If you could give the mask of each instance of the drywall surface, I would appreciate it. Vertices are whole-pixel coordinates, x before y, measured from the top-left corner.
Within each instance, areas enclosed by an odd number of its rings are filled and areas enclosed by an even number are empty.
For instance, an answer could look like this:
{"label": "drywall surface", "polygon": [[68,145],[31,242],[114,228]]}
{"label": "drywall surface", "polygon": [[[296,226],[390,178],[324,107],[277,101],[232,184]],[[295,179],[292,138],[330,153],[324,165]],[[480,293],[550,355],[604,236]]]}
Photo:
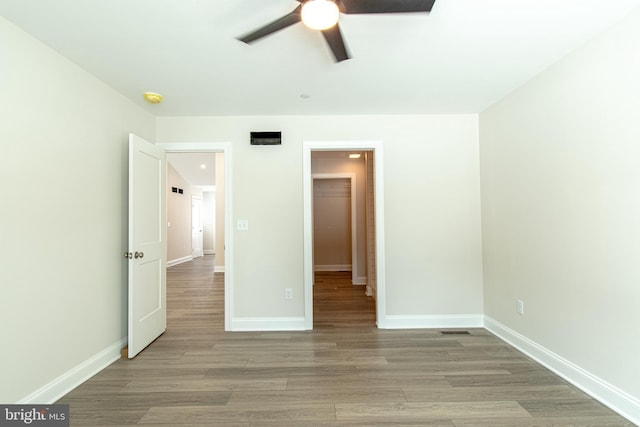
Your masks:
{"label": "drywall surface", "polygon": [[[170,265],[187,259],[191,259],[192,253],[192,190],[190,185],[175,169],[170,163],[167,166],[167,263]],[[173,192],[173,188],[177,188],[177,192]]]}
{"label": "drywall surface", "polygon": [[[640,328],[640,285],[640,78],[640,10],[561,61],[481,115],[480,128],[485,308],[486,315],[640,401]],[[517,299],[524,301],[524,316],[516,314]]]}
{"label": "drywall surface", "polygon": [[0,229],[0,340],[3,350],[0,354],[0,402],[11,403],[22,400],[110,347],[117,346],[127,335],[127,262],[122,255],[127,248],[127,215],[128,133],[133,132],[151,141],[155,140],[155,119],[115,91],[5,20],[0,17],[0,55],[3,65],[0,69],[0,114],[3,120],[0,129],[0,179],[3,184]]}
{"label": "drywall surface", "polygon": [[[478,119],[476,115],[420,115],[416,116],[290,116],[157,118],[158,143],[195,142],[231,142],[233,153],[232,171],[233,193],[225,198],[233,204],[234,220],[245,219],[249,221],[249,231],[234,231],[234,272],[233,316],[253,319],[303,316],[303,209],[302,164],[303,141],[383,140],[384,153],[385,226],[387,313],[395,316],[482,314],[482,284],[478,147]],[[282,146],[250,146],[249,140],[250,131],[282,131]],[[292,288],[294,297],[291,302],[284,299],[284,288]]]}

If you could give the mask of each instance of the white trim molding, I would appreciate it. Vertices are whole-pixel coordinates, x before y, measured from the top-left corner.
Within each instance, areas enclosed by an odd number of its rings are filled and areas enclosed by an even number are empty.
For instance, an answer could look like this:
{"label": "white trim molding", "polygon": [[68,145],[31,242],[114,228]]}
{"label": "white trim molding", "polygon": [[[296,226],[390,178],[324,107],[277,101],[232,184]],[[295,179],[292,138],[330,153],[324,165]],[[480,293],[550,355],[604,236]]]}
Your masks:
{"label": "white trim molding", "polygon": [[128,338],[124,337],[70,370],[56,378],[47,384],[17,402],[19,404],[52,404],[102,370],[121,357],[121,351],[127,344]]}
{"label": "white trim molding", "polygon": [[594,398],[637,425],[640,425],[640,401],[632,396],[596,376],[544,347],[493,319],[485,315],[484,320],[484,327],[499,338],[511,345]]}
{"label": "white trim molding", "polygon": [[188,255],[188,256],[183,257],[167,261],[166,267],[171,267],[182,263],[191,261],[193,260],[193,256],[192,255]]}
{"label": "white trim molding", "polygon": [[276,317],[272,318],[236,318],[232,319],[231,330],[235,332],[262,331],[300,331],[307,330],[305,319],[304,317]]}
{"label": "white trim molding", "polygon": [[360,277],[356,277],[355,280],[352,281],[352,285],[358,286],[362,286],[367,285],[367,276],[358,276]]}
{"label": "white trim molding", "polygon": [[423,329],[446,328],[479,328],[483,327],[483,316],[480,314],[468,314],[464,315],[388,315],[382,319],[378,319],[378,327],[382,329]]}
{"label": "white trim molding", "polygon": [[350,264],[347,264],[343,265],[314,265],[314,271],[336,272],[343,272],[352,271],[352,265]]}

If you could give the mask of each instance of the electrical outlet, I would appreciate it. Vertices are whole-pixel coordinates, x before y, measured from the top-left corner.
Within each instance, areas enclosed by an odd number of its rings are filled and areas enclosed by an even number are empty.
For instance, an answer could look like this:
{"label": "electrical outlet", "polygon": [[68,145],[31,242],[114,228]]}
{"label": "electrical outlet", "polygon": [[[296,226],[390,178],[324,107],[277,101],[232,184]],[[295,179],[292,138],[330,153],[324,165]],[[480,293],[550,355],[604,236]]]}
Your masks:
{"label": "electrical outlet", "polygon": [[293,293],[292,288],[286,288],[285,291],[285,300],[292,300],[293,298]]}
{"label": "electrical outlet", "polygon": [[524,302],[521,300],[517,300],[517,305],[516,310],[517,308],[517,314],[522,315],[524,315]]}

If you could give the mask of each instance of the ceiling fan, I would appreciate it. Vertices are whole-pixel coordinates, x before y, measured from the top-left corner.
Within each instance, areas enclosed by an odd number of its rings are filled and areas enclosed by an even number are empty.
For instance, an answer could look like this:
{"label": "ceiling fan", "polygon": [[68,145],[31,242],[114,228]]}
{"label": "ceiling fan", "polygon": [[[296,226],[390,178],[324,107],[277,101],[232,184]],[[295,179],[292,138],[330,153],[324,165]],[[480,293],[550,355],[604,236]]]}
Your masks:
{"label": "ceiling fan", "polygon": [[[348,50],[337,22],[339,13],[352,14],[393,13],[424,12],[430,12],[436,0],[297,0],[300,4],[290,13],[238,39],[247,44],[297,23],[301,22],[310,27],[321,31],[335,58],[336,62],[340,62],[350,58]],[[324,10],[328,19],[319,23],[312,22],[314,18],[318,17],[317,12],[322,16]]]}

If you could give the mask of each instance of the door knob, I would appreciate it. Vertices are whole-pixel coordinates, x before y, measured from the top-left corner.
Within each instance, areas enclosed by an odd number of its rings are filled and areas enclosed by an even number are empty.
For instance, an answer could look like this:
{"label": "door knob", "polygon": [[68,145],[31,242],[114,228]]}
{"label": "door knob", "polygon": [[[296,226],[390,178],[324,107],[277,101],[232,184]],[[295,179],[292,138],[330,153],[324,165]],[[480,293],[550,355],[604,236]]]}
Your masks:
{"label": "door knob", "polygon": [[136,259],[145,257],[143,252],[139,252],[137,250],[134,254],[134,258]]}
{"label": "door knob", "polygon": [[133,254],[130,252],[124,252],[124,258],[127,259],[131,259],[133,258]]}

